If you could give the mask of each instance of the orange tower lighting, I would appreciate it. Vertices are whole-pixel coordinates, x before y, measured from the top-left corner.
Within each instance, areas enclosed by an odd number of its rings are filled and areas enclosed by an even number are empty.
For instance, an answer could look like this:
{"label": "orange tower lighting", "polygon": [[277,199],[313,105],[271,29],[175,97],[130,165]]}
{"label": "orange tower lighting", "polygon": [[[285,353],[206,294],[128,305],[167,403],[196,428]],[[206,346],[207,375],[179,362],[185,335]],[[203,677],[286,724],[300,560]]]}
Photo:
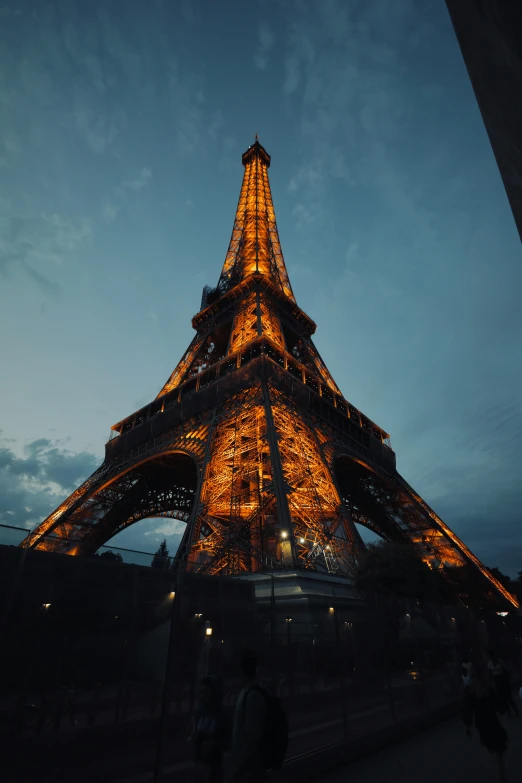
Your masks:
{"label": "orange tower lighting", "polygon": [[217,286],[204,289],[201,310],[192,320],[196,336],[154,401],[113,426],[103,465],[24,540],[20,546],[78,555],[93,553],[110,538],[141,518],[163,516],[181,519],[187,523],[177,559],[191,571],[206,575],[243,573],[292,568],[349,576],[364,545],[355,524],[363,524],[386,539],[406,543],[431,567],[456,576],[463,569],[472,575],[473,591],[482,601],[498,606],[519,606],[513,597],[399,475],[388,435],[344,398],[313,343],[315,324],[297,305],[281,249],[268,175],[271,158],[257,139],[242,157],[244,173],[231,239]]}

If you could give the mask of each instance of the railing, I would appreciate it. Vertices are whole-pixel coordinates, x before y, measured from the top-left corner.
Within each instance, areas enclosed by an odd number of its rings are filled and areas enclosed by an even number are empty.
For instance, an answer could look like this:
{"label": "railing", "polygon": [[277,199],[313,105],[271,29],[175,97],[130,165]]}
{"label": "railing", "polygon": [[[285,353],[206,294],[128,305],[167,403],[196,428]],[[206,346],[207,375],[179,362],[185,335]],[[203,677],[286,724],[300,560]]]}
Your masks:
{"label": "railing", "polygon": [[213,383],[217,383],[231,373],[237,371],[262,355],[267,357],[286,370],[294,378],[343,416],[351,421],[349,422],[391,450],[391,442],[387,434],[342,397],[336,394],[314,373],[287,352],[281,349],[264,336],[235,353],[228,356],[220,362],[188,379],[178,387],[122,422],[120,434],[115,430],[111,431],[110,440],[128,432],[176,404],[188,399]]}
{"label": "railing", "polygon": [[[463,649],[479,650],[490,642],[509,663],[518,661],[512,617],[474,617],[462,607],[436,605],[397,598],[355,595],[341,579],[308,579],[309,602],[301,600],[303,586],[292,590],[293,575],[258,574],[247,583],[218,577],[194,579],[174,616],[175,599],[170,573],[91,560],[80,561],[29,551],[23,565],[13,557],[14,569],[6,583],[7,556],[2,554],[2,591],[9,595],[8,612],[0,616],[4,630],[0,652],[5,672],[0,697],[0,733],[4,739],[2,769],[17,768],[17,779],[46,783],[57,778],[81,783],[152,779],[156,765],[161,714],[164,718],[162,770],[174,780],[189,780],[194,749],[187,741],[187,727],[197,705],[199,677],[210,672],[222,679],[227,708],[231,711],[240,689],[239,654],[244,646],[254,647],[260,658],[259,679],[278,689],[290,720],[289,759],[328,747],[453,702],[460,694],[459,666]],[[165,666],[168,659],[175,661],[165,690]],[[257,608],[248,596],[259,589]]]}
{"label": "railing", "polygon": [[[142,566],[150,566],[155,553],[146,552],[108,545],[101,545],[97,551],[96,556],[102,556],[104,559],[109,560],[109,553],[121,556],[121,562],[129,564],[134,564]],[[2,524],[0,524],[0,545],[17,546],[31,533],[30,529]],[[45,538],[59,542],[64,541],[61,537],[54,533],[50,533]],[[171,565],[174,561],[174,557],[169,557]]]}

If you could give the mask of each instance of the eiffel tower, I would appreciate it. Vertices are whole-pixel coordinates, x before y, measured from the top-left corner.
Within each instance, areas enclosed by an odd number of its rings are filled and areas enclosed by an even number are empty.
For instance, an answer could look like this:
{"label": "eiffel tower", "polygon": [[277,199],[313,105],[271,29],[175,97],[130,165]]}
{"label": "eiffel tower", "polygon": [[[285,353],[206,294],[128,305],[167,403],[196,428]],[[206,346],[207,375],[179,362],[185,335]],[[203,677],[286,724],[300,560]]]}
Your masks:
{"label": "eiffel tower", "polygon": [[296,302],[281,250],[268,175],[271,158],[257,139],[242,156],[244,174],[229,247],[216,288],[204,288],[200,311],[192,319],[195,337],[155,400],[113,426],[102,465],[22,542],[21,546],[79,556],[91,554],[117,533],[145,517],[170,517],[187,522],[178,555],[191,572],[210,575],[308,568],[324,574],[349,575],[364,544],[354,523],[360,523],[389,541],[408,543],[429,566],[455,575],[460,570],[473,573],[476,592],[488,603],[517,606],[517,602],[398,473],[388,434],[344,398],[311,339],[317,326]]}

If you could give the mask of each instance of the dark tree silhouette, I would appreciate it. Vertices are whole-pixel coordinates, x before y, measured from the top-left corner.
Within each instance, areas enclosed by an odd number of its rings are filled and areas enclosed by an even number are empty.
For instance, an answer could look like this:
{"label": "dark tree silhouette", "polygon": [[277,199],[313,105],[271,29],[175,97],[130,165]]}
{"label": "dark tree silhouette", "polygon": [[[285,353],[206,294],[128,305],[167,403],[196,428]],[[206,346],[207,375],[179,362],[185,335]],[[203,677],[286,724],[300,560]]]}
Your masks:
{"label": "dark tree silhouette", "polygon": [[161,542],[160,546],[154,555],[151,563],[151,567],[157,569],[165,570],[169,569],[171,564],[170,561],[169,553],[166,542],[166,538]]}
{"label": "dark tree silhouette", "polygon": [[105,559],[103,560],[115,562],[123,563],[123,559],[120,553],[116,553],[111,550],[108,550],[98,555],[100,559]]}
{"label": "dark tree silhouette", "polygon": [[365,553],[360,560],[356,568],[355,577],[356,586],[361,590],[434,600],[444,600],[447,596],[447,591],[443,579],[439,574],[428,567],[408,545],[385,541],[369,544]]}
{"label": "dark tree silhouette", "polygon": [[488,569],[495,578],[508,590],[512,589],[512,582],[511,578],[503,573],[497,567],[493,567]]}

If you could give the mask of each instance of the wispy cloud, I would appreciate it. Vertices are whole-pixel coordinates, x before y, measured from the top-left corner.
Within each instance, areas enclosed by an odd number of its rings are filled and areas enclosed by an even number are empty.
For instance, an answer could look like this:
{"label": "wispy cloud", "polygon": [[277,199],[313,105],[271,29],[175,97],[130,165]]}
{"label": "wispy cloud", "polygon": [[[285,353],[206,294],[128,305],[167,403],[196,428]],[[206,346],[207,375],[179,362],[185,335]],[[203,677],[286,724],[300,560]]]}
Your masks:
{"label": "wispy cloud", "polygon": [[105,223],[110,224],[114,222],[124,206],[125,201],[129,198],[135,196],[148,186],[152,175],[151,170],[147,167],[143,167],[140,171],[138,175],[131,179],[126,180],[112,189],[109,199],[103,206],[101,212],[102,218]]}
{"label": "wispy cloud", "polygon": [[111,203],[106,203],[102,209],[102,218],[105,223],[113,223],[121,209],[121,204]]}
{"label": "wispy cloud", "polygon": [[187,524],[177,520],[170,519],[161,521],[158,518],[157,523],[154,528],[145,532],[145,536],[166,536],[179,535],[183,533]]}
{"label": "wispy cloud", "polygon": [[85,140],[90,150],[97,155],[105,153],[114,143],[125,129],[127,125],[127,118],[124,110],[115,108],[109,116],[96,111],[89,103],[86,94],[75,96],[78,103],[73,114],[75,127],[77,131]]}
{"label": "wispy cloud", "polygon": [[258,44],[254,56],[254,62],[257,68],[264,71],[267,67],[270,53],[274,46],[275,41],[275,37],[269,25],[265,22],[261,22],[258,26]]}
{"label": "wispy cloud", "polygon": [[58,442],[43,438],[31,442],[25,446],[22,457],[17,455],[7,439],[0,439],[0,520],[6,524],[25,527],[41,521],[75,488],[98,467],[97,460],[94,455],[87,452],[75,453],[67,451]]}
{"label": "wispy cloud", "polygon": [[90,220],[83,218],[74,221],[70,216],[53,213],[51,214],[43,213],[42,217],[47,224],[51,227],[52,235],[52,241],[57,249],[55,256],[55,261],[60,262],[64,259],[60,251],[64,253],[70,253],[92,238],[92,226]]}
{"label": "wispy cloud", "polygon": [[74,257],[81,247],[92,240],[92,222],[86,218],[73,218],[68,215],[56,213],[35,213],[26,202],[12,199],[0,198],[0,273],[6,275],[11,271],[21,270],[29,276],[41,289],[45,294],[55,297],[60,289],[59,283],[52,279],[57,267]]}
{"label": "wispy cloud", "polygon": [[131,180],[124,181],[120,187],[120,191],[134,192],[138,192],[147,186],[148,182],[152,175],[152,173],[150,169],[146,167],[143,167],[140,172],[138,176]]}

